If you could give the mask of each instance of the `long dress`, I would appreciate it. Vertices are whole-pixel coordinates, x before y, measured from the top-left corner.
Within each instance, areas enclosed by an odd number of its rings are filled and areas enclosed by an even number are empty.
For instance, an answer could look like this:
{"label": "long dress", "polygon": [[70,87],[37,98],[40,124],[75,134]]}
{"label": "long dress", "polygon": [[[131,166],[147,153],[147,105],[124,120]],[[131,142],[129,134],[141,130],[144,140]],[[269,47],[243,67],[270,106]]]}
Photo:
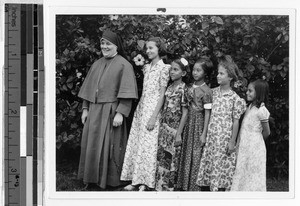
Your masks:
{"label": "long dress", "polygon": [[239,142],[237,154],[237,161],[235,173],[233,177],[233,181],[231,191],[266,191],[266,149],[264,140],[262,134],[262,122],[268,122],[270,114],[263,102],[259,108],[250,105],[247,110],[241,126],[239,138]]}
{"label": "long dress", "polygon": [[[88,73],[82,86],[78,96],[83,99],[83,107],[87,107],[89,112],[82,132],[81,151],[78,173],[78,178],[83,180],[86,183],[96,183],[102,188],[106,188],[107,185],[112,186],[118,186],[122,184],[120,177],[122,166],[127,140],[127,133],[125,117],[129,115],[131,108],[132,99],[137,97],[137,87],[133,70],[132,65],[119,54],[110,59],[102,58],[98,60],[93,64]],[[113,127],[112,122],[117,111],[124,116],[123,124],[118,127]]]}
{"label": "long dress", "polygon": [[202,148],[200,144],[200,137],[203,131],[204,121],[204,113],[205,109],[211,109],[212,98],[212,94],[210,88],[206,84],[199,86],[193,85],[189,87],[186,93],[187,99],[189,105],[188,110],[188,116],[183,135],[183,139],[181,157],[179,170],[178,175],[178,183],[177,187],[185,191],[200,191],[200,187],[196,184],[196,180],[198,175],[200,160],[202,152]]}
{"label": "long dress", "polygon": [[144,79],[142,96],[135,111],[129,136],[121,176],[121,180],[132,181],[132,185],[144,184],[151,188],[155,188],[155,181],[156,163],[157,155],[158,137],[160,113],[158,115],[155,124],[154,129],[150,131],[145,128],[154,111],[160,97],[160,91],[163,87],[167,87],[169,79],[169,71],[170,65],[165,65],[161,59],[154,65],[146,64],[143,69],[144,75]]}
{"label": "long dress", "polygon": [[158,191],[172,191],[176,188],[178,167],[180,156],[181,146],[175,147],[174,145],[177,131],[181,120],[182,114],[182,107],[186,107],[186,103],[184,95],[185,89],[185,83],[182,82],[174,88],[174,85],[172,84],[168,87],[165,93],[165,100],[163,109],[162,114],[162,119],[159,131],[158,142],[157,162],[156,183],[155,189]]}
{"label": "long dress", "polygon": [[208,127],[207,140],[203,150],[202,159],[201,157],[199,172],[197,180],[197,184],[200,186],[209,186],[211,191],[218,191],[219,188],[225,188],[226,191],[230,190],[233,175],[235,170],[236,158],[236,152],[232,152],[229,156],[226,152],[232,133],[233,119],[239,119],[246,109],[246,104],[245,100],[240,98],[234,91],[230,90],[227,92],[222,94],[219,87],[216,88],[212,89],[213,97],[212,108],[210,120]]}

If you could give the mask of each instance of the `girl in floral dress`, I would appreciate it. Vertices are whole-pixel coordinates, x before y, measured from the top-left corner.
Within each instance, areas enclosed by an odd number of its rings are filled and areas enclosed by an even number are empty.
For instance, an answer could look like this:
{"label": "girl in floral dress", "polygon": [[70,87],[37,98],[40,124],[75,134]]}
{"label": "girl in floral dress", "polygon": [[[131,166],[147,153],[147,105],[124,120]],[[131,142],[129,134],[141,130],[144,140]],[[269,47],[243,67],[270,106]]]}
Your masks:
{"label": "girl in floral dress", "polygon": [[225,56],[225,58],[221,60],[218,66],[218,72],[217,79],[219,87],[212,89],[212,109],[208,129],[207,140],[203,149],[202,159],[201,157],[199,172],[197,180],[198,186],[207,187],[212,191],[227,191],[231,189],[232,179],[235,169],[236,157],[235,146],[239,125],[239,119],[246,109],[246,102],[241,98],[232,90],[232,86],[238,78],[239,71],[237,65],[232,60],[230,56]]}
{"label": "girl in floral dress", "polygon": [[268,121],[270,114],[265,105],[268,101],[268,83],[263,80],[257,80],[248,84],[247,96],[247,100],[251,102],[247,109],[245,116],[243,120],[238,141],[237,160],[236,168],[231,189],[231,191],[266,191],[266,149],[264,140],[270,135],[270,130]]}
{"label": "girl in floral dress", "polygon": [[157,169],[156,176],[156,185],[155,189],[158,191],[173,191],[176,186],[177,180],[178,163],[180,155],[181,134],[186,120],[187,114],[187,109],[185,100],[184,96],[185,88],[185,84],[182,80],[183,77],[187,75],[188,63],[184,58],[173,60],[171,65],[170,76],[173,82],[167,89],[165,95],[165,100],[164,107],[162,111],[162,121],[160,127],[158,139]]}
{"label": "girl in floral dress", "polygon": [[202,151],[202,145],[204,145],[205,141],[210,114],[212,98],[210,89],[204,80],[206,76],[211,69],[213,65],[211,61],[207,58],[200,58],[195,64],[193,68],[192,74],[194,81],[188,88],[186,93],[186,97],[189,105],[188,108],[188,117],[186,125],[184,131],[182,149],[180,161],[180,165],[178,175],[178,189],[186,191],[200,191],[200,187],[196,185],[196,181],[199,169],[200,160]]}
{"label": "girl in floral dress", "polygon": [[169,79],[169,73],[170,65],[164,64],[160,57],[166,49],[162,40],[158,37],[151,37],[146,44],[146,52],[151,62],[150,64],[146,64],[143,68],[144,78],[142,95],[138,105],[135,111],[127,145],[121,176],[121,180],[132,181],[132,183],[124,188],[124,190],[133,190],[138,189],[142,191],[155,188],[155,180],[158,139],[160,112],[164,102],[164,96]]}

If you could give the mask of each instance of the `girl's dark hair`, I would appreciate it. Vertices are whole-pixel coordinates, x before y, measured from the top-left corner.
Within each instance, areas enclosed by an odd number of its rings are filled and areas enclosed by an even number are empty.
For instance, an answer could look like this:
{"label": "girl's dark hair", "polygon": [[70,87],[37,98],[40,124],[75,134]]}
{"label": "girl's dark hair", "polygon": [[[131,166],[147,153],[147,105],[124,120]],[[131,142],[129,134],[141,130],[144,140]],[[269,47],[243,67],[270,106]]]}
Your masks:
{"label": "girl's dark hair", "polygon": [[146,41],[148,42],[153,41],[151,42],[155,42],[155,43],[158,48],[158,54],[160,57],[166,55],[167,53],[166,45],[165,44],[161,38],[159,37],[151,37]]}
{"label": "girl's dark hair", "polygon": [[185,83],[189,83],[190,77],[190,69],[189,64],[185,66],[184,65],[181,61],[181,58],[178,58],[172,61],[173,62],[179,65],[181,69],[181,70],[186,72],[186,74],[182,79]]}
{"label": "girl's dark hair", "polygon": [[263,103],[266,105],[268,105],[269,87],[267,81],[260,79],[259,79],[249,83],[252,84],[253,84],[255,90],[256,96],[256,98],[254,102],[257,107],[259,108],[262,102]]}
{"label": "girl's dark hair", "polygon": [[212,72],[213,64],[209,57],[203,56],[205,57],[202,57],[196,61],[194,65],[199,64],[200,64],[200,65],[204,71],[206,76],[210,76],[211,72]]}

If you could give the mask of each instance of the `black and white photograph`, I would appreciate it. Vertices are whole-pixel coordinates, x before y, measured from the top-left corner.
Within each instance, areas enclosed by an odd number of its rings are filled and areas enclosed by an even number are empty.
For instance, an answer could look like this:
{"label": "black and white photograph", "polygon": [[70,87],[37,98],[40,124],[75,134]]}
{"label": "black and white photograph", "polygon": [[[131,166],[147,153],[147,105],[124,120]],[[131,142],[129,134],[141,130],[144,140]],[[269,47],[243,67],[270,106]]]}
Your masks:
{"label": "black and white photograph", "polygon": [[299,37],[300,5],[297,0],[254,0],[250,1],[220,0],[201,1],[197,0],[107,1],[81,0],[3,0],[0,4],[0,57],[1,74],[0,79],[2,123],[0,129],[2,135],[0,159],[1,168],[0,173],[0,202],[6,205],[44,205],[48,206],[117,205],[127,206],[142,205],[173,206],[194,205],[251,206],[255,205],[294,206],[299,198],[299,142],[296,137],[300,135],[299,120],[299,84],[300,74],[297,70],[300,45]]}
{"label": "black and white photograph", "polygon": [[47,196],[62,199],[83,198],[88,202],[100,198],[184,198],[234,198],[292,198],[294,194],[294,145],[295,137],[294,128],[295,114],[290,110],[295,108],[295,50],[290,46],[295,40],[295,9],[274,10],[270,9],[219,9],[189,8],[154,6],[148,9],[132,7],[106,8],[100,6],[88,9],[76,6],[51,8],[46,13],[48,17],[49,57],[46,61],[52,71],[46,74],[46,96],[51,103],[46,100],[46,117],[51,118],[45,122],[46,130],[50,132],[52,139],[46,142],[46,183],[50,181]]}
{"label": "black and white photograph", "polygon": [[124,191],[261,191],[288,191],[289,165],[289,83],[289,15],[166,15],[162,14],[158,15],[56,15],[56,185],[58,191]]}

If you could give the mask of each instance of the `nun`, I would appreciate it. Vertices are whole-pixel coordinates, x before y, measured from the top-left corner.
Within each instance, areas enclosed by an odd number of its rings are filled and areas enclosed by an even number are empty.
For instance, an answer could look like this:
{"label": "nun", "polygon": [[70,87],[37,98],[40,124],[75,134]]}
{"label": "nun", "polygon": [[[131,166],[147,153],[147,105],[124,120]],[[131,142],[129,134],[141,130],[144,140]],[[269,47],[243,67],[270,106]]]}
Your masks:
{"label": "nun", "polygon": [[115,33],[107,29],[103,34],[100,40],[103,57],[93,63],[83,83],[78,96],[83,99],[81,120],[84,125],[82,134],[80,159],[78,173],[78,179],[82,179],[86,185],[85,190],[104,190],[108,186],[117,187],[123,184],[120,178],[127,141],[127,135],[126,120],[131,110],[133,100],[138,98],[136,79],[132,65],[124,58],[124,49],[120,37]]}

